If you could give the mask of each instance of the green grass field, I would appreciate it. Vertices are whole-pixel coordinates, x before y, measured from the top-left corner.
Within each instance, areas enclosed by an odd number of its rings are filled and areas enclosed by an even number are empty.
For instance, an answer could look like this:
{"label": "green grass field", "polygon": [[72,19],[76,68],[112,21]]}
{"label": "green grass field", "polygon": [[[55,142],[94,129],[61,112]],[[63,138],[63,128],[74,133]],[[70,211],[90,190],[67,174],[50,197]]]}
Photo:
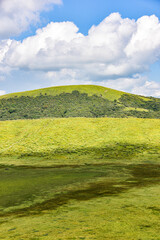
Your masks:
{"label": "green grass field", "polygon": [[160,145],[160,121],[157,119],[153,120],[147,119],[133,119],[135,118],[123,119],[106,118],[100,119],[76,118],[72,118],[68,119],[50,119],[28,120],[10,121],[0,122],[0,148],[1,164],[29,165],[44,166],[73,164],[98,163],[119,161],[124,163],[138,163],[159,161]]}
{"label": "green grass field", "polygon": [[49,119],[6,121],[0,123],[0,174],[1,178],[0,185],[0,239],[6,240],[10,239],[19,240],[63,240],[67,239],[126,240],[159,240],[160,216],[160,121],[156,119],[142,119],[130,118],[126,119],[106,118],[99,119],[79,118],[71,118],[67,119]]}

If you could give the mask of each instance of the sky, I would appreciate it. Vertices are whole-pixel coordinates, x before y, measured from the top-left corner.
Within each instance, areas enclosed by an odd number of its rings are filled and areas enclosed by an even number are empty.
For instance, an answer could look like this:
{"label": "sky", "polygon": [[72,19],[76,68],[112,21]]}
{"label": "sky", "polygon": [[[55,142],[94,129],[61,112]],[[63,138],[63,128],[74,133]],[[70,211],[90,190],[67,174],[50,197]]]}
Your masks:
{"label": "sky", "polygon": [[13,92],[17,92],[53,86],[85,84],[94,84],[108,87],[127,92],[148,96],[160,97],[160,0],[136,0],[132,1],[120,0],[16,0],[0,0],[0,95]]}

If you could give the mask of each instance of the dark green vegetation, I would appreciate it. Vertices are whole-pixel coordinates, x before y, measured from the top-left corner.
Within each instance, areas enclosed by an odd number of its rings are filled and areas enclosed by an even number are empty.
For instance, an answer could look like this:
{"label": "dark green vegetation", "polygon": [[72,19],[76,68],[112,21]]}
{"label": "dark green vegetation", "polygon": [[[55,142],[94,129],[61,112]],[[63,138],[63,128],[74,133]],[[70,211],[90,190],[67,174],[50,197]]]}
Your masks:
{"label": "dark green vegetation", "polygon": [[[24,94],[5,97],[0,99],[0,120],[32,119],[44,118],[49,117],[63,118],[74,117],[86,117],[90,118],[107,117],[119,117],[123,118],[126,117],[149,118],[160,118],[160,99],[152,98],[147,98],[135,95],[122,93],[120,92],[118,96],[115,90],[115,97],[109,93],[108,99],[106,93],[103,97],[104,88],[101,95],[99,88],[93,95],[92,91],[93,85],[92,87],[88,86],[88,93],[85,89],[80,91],[76,90],[69,92],[62,91],[64,87],[60,87],[62,92],[56,95],[51,95],[51,92],[47,93],[47,89],[38,95],[35,96],[30,94]],[[79,89],[78,85],[76,89]]]}

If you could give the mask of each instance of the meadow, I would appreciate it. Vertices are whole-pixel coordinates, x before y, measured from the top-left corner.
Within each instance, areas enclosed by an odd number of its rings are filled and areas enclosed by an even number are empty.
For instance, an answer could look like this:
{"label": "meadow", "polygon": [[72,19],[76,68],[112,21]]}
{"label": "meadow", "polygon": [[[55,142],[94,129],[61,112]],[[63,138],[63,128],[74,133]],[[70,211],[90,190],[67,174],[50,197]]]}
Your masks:
{"label": "meadow", "polygon": [[119,118],[102,118],[94,119],[85,118],[49,119],[7,121],[0,122],[0,174],[1,178],[0,185],[0,239],[29,240],[75,239],[120,240],[159,240],[160,216],[160,121],[156,119],[141,119],[131,118],[125,119]]}
{"label": "meadow", "polygon": [[130,118],[126,119],[110,118],[97,119],[81,118],[58,119],[53,119],[24,120],[12,121],[8,121],[0,122],[0,148],[1,164],[18,165],[52,166],[57,165],[99,163],[113,162],[116,161],[124,163],[134,163],[159,162],[160,145],[160,121],[157,119],[140,119]]}

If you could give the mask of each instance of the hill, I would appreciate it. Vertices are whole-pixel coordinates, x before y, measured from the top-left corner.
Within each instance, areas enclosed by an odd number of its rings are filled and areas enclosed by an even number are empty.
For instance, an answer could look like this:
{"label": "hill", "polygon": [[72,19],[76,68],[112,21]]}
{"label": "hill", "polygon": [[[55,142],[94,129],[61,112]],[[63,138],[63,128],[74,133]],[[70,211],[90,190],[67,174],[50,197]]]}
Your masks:
{"label": "hill", "polygon": [[70,118],[68,119],[48,119],[28,120],[8,121],[0,122],[0,131],[1,135],[0,140],[0,164],[31,165],[42,165],[46,166],[55,165],[77,164],[92,163],[98,164],[99,163],[113,162],[117,163],[119,161],[123,163],[139,163],[147,161],[158,162],[160,154],[159,140],[160,122],[158,119],[140,119],[132,118],[128,119],[112,118],[101,118],[97,119],[89,118]]}
{"label": "hill", "polygon": [[118,117],[122,118],[126,117],[149,118],[160,118],[160,99],[151,97],[145,97],[131,94],[111,89],[105,87],[90,85],[76,85],[74,86],[69,86],[53,87],[17,93],[8,94],[0,97],[0,120],[32,119],[44,118],[49,117],[63,118],[74,117],[88,117],[92,118],[103,117]]}

